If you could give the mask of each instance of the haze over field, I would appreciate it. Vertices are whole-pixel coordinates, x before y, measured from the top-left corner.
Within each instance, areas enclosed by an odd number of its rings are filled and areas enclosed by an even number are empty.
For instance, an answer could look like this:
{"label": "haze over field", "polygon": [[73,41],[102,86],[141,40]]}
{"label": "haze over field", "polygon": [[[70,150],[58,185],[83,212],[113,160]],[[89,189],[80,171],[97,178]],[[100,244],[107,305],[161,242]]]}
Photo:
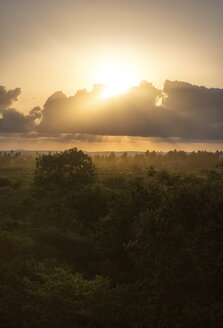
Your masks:
{"label": "haze over field", "polygon": [[187,151],[201,149],[213,150],[222,149],[223,128],[223,76],[222,59],[223,55],[222,22],[223,3],[219,0],[160,1],[112,1],[60,1],[0,0],[0,33],[1,39],[0,86],[0,149],[22,148],[27,149],[64,149],[76,146],[88,151],[117,150],[135,150],[144,151],[148,148],[158,150],[183,149]]}

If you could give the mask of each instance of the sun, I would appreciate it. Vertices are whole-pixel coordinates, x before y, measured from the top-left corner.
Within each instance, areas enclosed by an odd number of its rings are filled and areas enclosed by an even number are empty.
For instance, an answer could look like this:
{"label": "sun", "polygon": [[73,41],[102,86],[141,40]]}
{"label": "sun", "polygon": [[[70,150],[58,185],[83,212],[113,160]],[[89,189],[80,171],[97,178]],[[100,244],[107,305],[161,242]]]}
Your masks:
{"label": "sun", "polygon": [[113,62],[115,63],[110,63],[103,66],[99,71],[99,76],[98,81],[106,86],[101,95],[101,99],[106,99],[113,96],[124,93],[131,87],[136,85],[139,84],[139,79],[137,79],[137,75],[136,74],[131,67],[130,67],[125,63],[121,63]]}

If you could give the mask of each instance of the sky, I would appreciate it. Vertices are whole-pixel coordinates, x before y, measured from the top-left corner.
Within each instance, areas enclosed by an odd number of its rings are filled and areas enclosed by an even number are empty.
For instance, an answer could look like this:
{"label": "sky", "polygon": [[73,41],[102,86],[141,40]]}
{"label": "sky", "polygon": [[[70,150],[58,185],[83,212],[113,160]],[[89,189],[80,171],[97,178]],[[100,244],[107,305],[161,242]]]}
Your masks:
{"label": "sky", "polygon": [[[223,110],[222,97],[220,90],[223,86],[223,22],[222,18],[223,8],[223,0],[137,0],[108,1],[96,0],[38,0],[0,0],[0,86],[0,99],[3,103],[0,119],[0,148],[63,148],[78,143],[87,149],[145,150],[152,144],[155,149],[172,147],[190,149],[201,147],[208,149],[221,148],[222,138],[218,124]],[[157,97],[152,104],[147,102],[148,98],[139,86],[140,99],[129,92],[128,97],[116,96],[115,106],[112,99],[101,99],[99,107],[103,107],[101,114],[95,108],[92,93],[95,84],[111,82],[111,76],[113,84],[108,93],[117,93],[122,83],[124,91],[126,80],[132,88],[143,80],[153,83],[153,87],[157,90],[160,104],[156,106]],[[70,112],[76,111],[72,120],[73,128],[67,128],[68,116],[62,115],[49,115],[49,98],[56,92],[60,91],[68,99],[83,89],[88,89],[83,97],[92,99],[92,113],[84,112],[83,105],[77,105],[72,97]],[[133,108],[131,114],[126,109],[126,122],[131,121],[131,130],[123,125],[124,117],[116,112],[122,112],[130,102],[129,108]],[[192,93],[190,85],[173,84],[168,88],[165,80],[186,82],[195,87]],[[138,112],[145,112],[148,123],[145,128]],[[177,102],[179,88],[184,88],[184,96],[181,102]],[[204,97],[209,105],[204,116],[200,108],[205,106]],[[152,115],[151,110],[155,105],[162,113]],[[109,128],[108,117],[118,117]],[[59,110],[68,115],[65,103]],[[134,96],[142,106],[134,106]],[[194,86],[206,86],[206,91],[198,89]],[[174,124],[181,127],[182,131],[175,131]],[[62,121],[66,123],[63,128],[56,124]],[[91,122],[86,122],[84,115],[91,117]],[[166,88],[169,92],[167,101],[164,94]],[[206,133],[194,133],[202,128]],[[81,110],[81,119],[77,117],[77,112]],[[26,124],[26,128],[22,128],[22,118]],[[170,125],[163,125],[162,118]],[[211,121],[212,127],[204,125]],[[214,92],[212,88],[219,88],[218,92]],[[200,97],[197,105],[197,100],[192,97]],[[107,126],[104,130],[99,124]],[[188,129],[187,134],[184,130],[185,125]],[[6,106],[5,97],[9,100]],[[185,113],[185,105],[189,113]]]}

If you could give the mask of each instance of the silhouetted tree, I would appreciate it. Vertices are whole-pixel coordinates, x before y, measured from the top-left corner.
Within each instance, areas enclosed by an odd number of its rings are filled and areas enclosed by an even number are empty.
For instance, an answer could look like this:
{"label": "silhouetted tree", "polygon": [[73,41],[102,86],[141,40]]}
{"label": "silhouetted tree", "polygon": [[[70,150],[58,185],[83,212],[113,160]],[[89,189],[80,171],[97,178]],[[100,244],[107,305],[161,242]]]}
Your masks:
{"label": "silhouetted tree", "polygon": [[53,154],[45,155],[36,158],[36,168],[34,180],[35,184],[43,187],[46,189],[57,186],[60,188],[77,188],[92,182],[95,180],[95,167],[90,157],[82,151],[76,148],[72,148],[63,152]]}

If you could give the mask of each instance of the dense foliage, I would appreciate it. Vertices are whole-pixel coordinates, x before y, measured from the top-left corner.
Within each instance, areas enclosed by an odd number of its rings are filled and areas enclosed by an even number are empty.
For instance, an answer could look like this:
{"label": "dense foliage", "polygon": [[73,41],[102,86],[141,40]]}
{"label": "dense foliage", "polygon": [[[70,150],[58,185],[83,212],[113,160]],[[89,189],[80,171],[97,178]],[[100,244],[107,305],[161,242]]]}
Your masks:
{"label": "dense foliage", "polygon": [[222,327],[222,251],[223,185],[222,152],[211,153],[203,152],[187,154],[183,152],[171,152],[166,155],[151,152],[129,156],[125,152],[121,157],[114,154],[94,156],[94,164],[89,156],[75,148],[64,152],[50,154],[36,154],[36,169],[33,160],[34,156],[11,153],[0,154],[0,211],[1,215],[0,246],[1,257],[0,268],[0,288],[1,298],[0,309],[1,327],[60,328],[64,327],[83,328],[87,327],[98,328],[110,327],[133,328],[187,328]]}
{"label": "dense foliage", "polygon": [[60,187],[61,188],[66,188],[70,189],[79,188],[83,185],[88,184],[94,181],[95,174],[95,170],[94,165],[91,160],[89,156],[82,151],[75,148],[60,153],[56,153],[53,155],[42,155],[41,157],[37,157],[36,162],[36,168],[34,180],[36,184],[42,186],[46,189],[52,188],[53,189]]}

